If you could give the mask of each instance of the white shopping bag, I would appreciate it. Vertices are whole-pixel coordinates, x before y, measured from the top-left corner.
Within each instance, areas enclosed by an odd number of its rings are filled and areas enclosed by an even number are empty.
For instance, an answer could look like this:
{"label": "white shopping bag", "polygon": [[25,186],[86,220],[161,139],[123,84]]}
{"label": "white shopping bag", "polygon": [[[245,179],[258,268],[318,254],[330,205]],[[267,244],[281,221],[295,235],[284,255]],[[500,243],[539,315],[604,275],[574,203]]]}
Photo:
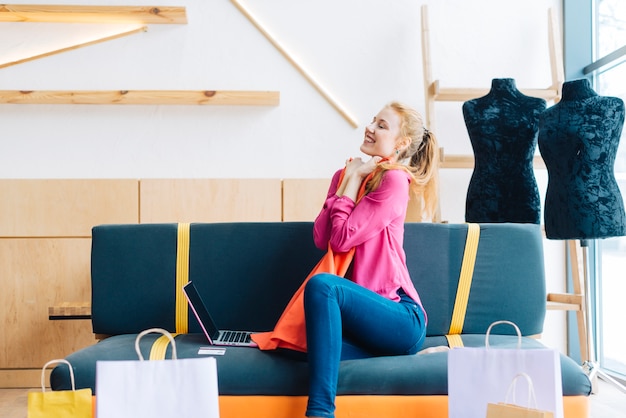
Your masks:
{"label": "white shopping bag", "polygon": [[[508,321],[497,321],[490,325],[486,335],[485,347],[477,348],[471,347],[451,349],[448,354],[448,396],[449,418],[485,418],[488,403],[497,403],[506,397],[506,393],[510,383],[519,373],[526,373],[534,383],[538,409],[552,412],[555,418],[563,418],[562,386],[560,360],[558,352],[552,349],[521,349],[521,332],[516,325]],[[516,329],[518,336],[518,348],[514,349],[489,348],[489,335],[493,326],[504,323],[511,325]],[[520,396],[528,396],[521,392]]]}
{"label": "white shopping bag", "polygon": [[[177,359],[175,341],[167,331],[160,329],[150,329],[138,334],[135,345],[140,361],[98,361],[96,367],[96,417],[101,418],[139,418],[143,417],[158,418],[194,418],[198,417],[209,418],[219,418],[218,390],[216,361],[213,357],[186,359]],[[150,332],[159,332],[169,337],[172,348],[172,360],[145,361],[139,349],[139,339]]]}

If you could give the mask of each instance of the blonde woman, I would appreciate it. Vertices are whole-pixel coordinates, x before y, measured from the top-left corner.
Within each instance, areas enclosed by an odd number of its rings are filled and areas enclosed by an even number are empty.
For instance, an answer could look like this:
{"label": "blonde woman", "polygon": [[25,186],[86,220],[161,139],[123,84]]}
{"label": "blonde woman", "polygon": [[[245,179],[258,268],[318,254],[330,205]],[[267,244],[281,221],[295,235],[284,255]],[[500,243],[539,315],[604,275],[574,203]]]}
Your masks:
{"label": "blonde woman", "polygon": [[411,189],[423,197],[425,211],[432,215],[437,204],[437,164],[438,148],[434,135],[425,129],[421,115],[412,108],[397,102],[392,102],[382,108],[365,129],[363,142],[359,150],[370,159],[353,158],[347,161],[345,169],[336,172],[331,182],[326,200],[314,224],[314,242],[320,249],[327,249],[329,244],[334,252],[345,252],[355,248],[354,258],[345,278],[329,274],[319,274],[312,277],[306,285],[304,297],[309,375],[309,396],[306,415],[310,417],[334,417],[339,364],[341,360],[376,356],[416,354],[423,343],[426,333],[427,316],[409,274],[403,249],[404,223]]}

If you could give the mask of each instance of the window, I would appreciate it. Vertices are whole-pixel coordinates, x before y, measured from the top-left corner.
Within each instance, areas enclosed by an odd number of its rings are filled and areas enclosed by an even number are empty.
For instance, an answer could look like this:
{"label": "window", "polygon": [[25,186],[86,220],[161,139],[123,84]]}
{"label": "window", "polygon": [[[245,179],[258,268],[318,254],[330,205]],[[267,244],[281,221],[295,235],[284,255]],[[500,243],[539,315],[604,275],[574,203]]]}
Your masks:
{"label": "window", "polygon": [[[601,367],[610,372],[615,373],[617,377],[626,378],[626,337],[623,332],[624,298],[626,291],[626,278],[624,272],[626,265],[626,236],[598,240],[597,253],[598,273],[595,281],[597,326],[596,340],[597,356]],[[592,72],[594,87],[597,93],[604,96],[612,96],[621,97],[626,103],[626,2],[622,0],[595,0],[594,15],[594,56],[596,69]],[[615,175],[623,198],[626,197],[626,136],[623,131],[615,164]]]}

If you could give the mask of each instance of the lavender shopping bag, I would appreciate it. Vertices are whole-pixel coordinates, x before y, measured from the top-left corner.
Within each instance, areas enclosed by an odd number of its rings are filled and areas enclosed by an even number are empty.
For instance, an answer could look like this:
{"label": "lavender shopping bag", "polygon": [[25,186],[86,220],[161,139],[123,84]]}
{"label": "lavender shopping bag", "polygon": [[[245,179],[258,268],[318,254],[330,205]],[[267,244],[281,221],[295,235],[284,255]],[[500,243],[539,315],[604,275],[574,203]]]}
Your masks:
{"label": "lavender shopping bag", "polygon": [[[520,373],[527,374],[534,383],[537,409],[552,412],[555,418],[563,418],[562,386],[560,360],[558,352],[552,349],[521,349],[521,332],[516,325],[508,321],[498,321],[491,324],[486,334],[485,348],[469,347],[451,349],[448,354],[448,394],[449,418],[486,418],[488,403],[497,403],[504,399],[510,383]],[[513,349],[493,348],[489,347],[489,335],[492,327],[499,324],[510,324],[516,329],[518,336],[518,347]],[[520,396],[528,396],[523,391],[528,389],[523,387]]]}

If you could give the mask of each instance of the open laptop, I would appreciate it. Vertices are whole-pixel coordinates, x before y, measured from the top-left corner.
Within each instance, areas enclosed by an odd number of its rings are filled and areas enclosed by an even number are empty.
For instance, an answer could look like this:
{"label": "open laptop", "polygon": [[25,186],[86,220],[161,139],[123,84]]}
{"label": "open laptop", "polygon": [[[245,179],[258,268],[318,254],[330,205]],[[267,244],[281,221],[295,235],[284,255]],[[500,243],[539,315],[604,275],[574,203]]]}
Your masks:
{"label": "open laptop", "polygon": [[215,323],[211,316],[194,283],[190,281],[183,287],[183,291],[191,308],[210,344],[220,346],[241,346],[256,347],[257,345],[250,337],[253,332],[249,331],[242,331],[220,330]]}

